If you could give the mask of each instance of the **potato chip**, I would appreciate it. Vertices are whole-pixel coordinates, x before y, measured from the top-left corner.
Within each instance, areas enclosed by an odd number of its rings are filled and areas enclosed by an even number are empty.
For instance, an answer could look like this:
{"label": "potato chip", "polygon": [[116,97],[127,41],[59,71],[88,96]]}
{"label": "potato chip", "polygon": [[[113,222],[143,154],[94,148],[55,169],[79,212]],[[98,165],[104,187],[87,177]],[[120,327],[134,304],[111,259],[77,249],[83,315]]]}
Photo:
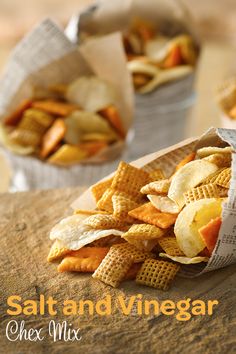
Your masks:
{"label": "potato chip", "polygon": [[191,161],[193,161],[195,158],[196,154],[197,153],[193,152],[191,153],[184,158],[184,159],[179,162],[175,169],[177,171],[185,165]]}
{"label": "potato chip", "polygon": [[62,102],[54,100],[43,100],[41,101],[36,101],[32,102],[32,107],[42,111],[44,111],[50,114],[52,114],[58,117],[58,116],[62,116],[64,117],[69,115],[74,111],[79,109],[79,107],[75,105],[70,104],[65,102]]}
{"label": "potato chip", "polygon": [[135,224],[131,226],[127,232],[123,234],[122,238],[126,239],[129,242],[128,240],[133,239],[138,241],[141,240],[150,240],[157,239],[163,236],[165,232],[164,230],[157,227],[153,225],[147,224]]}
{"label": "potato chip", "polygon": [[168,228],[175,223],[175,222],[177,215],[167,213],[163,213],[159,211],[150,203],[147,203],[129,212],[129,215],[137,219],[164,229]]}
{"label": "potato chip", "polygon": [[149,173],[150,179],[152,181],[157,181],[164,180],[165,178],[165,176],[162,170],[161,169],[157,169]]}
{"label": "potato chip", "polygon": [[113,179],[113,177],[110,178],[99,182],[91,187],[91,191],[94,198],[97,203],[101,198],[106,190],[110,187]]}
{"label": "potato chip", "polygon": [[159,256],[161,257],[170,259],[175,262],[182,264],[195,264],[203,262],[207,262],[209,261],[209,257],[204,257],[198,256],[191,258],[183,256],[171,256],[167,254],[164,253],[160,253]]}
{"label": "potato chip", "polygon": [[15,110],[6,117],[4,119],[4,124],[8,126],[16,126],[20,121],[25,110],[31,107],[32,103],[32,101],[28,99],[26,99],[21,102],[19,106],[17,106]]}
{"label": "potato chip", "polygon": [[158,239],[158,243],[160,246],[165,252],[167,254],[171,256],[185,256],[184,254],[179,247],[176,239],[175,235],[170,234]]}
{"label": "potato chip", "polygon": [[62,166],[67,166],[78,163],[86,157],[87,157],[87,153],[83,150],[77,146],[75,146],[64,144],[52,155],[46,160],[50,163]]}
{"label": "potato chip", "polygon": [[146,259],[142,266],[140,270],[137,275],[136,280],[137,284],[153,287],[157,289],[163,290],[165,291],[169,289],[171,283],[175,277],[180,268],[180,266],[171,262],[167,261],[151,259]]}
{"label": "potato chip", "polygon": [[35,147],[33,146],[23,146],[11,140],[8,132],[7,131],[6,127],[4,127],[0,122],[0,143],[14,153],[21,155],[28,155],[32,154],[35,150]]}
{"label": "potato chip", "polygon": [[230,187],[231,173],[231,168],[226,168],[228,169],[225,169],[219,174],[215,180],[215,182],[213,182],[220,186],[225,188],[229,188]]}
{"label": "potato chip", "polygon": [[125,193],[136,198],[137,198],[141,195],[140,191],[141,187],[142,187],[149,182],[149,174],[145,171],[141,169],[139,169],[133,166],[122,161],[121,161],[115,174],[112,183],[111,188]]}
{"label": "potato chip", "polygon": [[222,154],[220,153],[216,153],[218,154],[213,154],[208,156],[203,159],[207,161],[208,161],[214,164],[220,168],[226,167],[230,167],[231,165],[231,159],[232,161],[231,153],[225,154],[227,153]]}
{"label": "potato chip", "polygon": [[173,201],[168,197],[167,196],[153,195],[147,195],[148,198],[153,206],[160,211],[164,213],[177,214],[180,212],[181,208]]}
{"label": "potato chip", "polygon": [[124,139],[126,135],[125,129],[124,128],[123,123],[118,111],[115,106],[111,105],[104,108],[98,112],[102,117],[104,117],[117,132],[122,139]]}
{"label": "potato chip", "polygon": [[13,130],[9,136],[10,141],[14,144],[18,144],[27,147],[31,147],[35,148],[39,146],[41,142],[41,135],[38,133],[33,131],[20,129],[16,128],[18,129]]}
{"label": "potato chip", "polygon": [[201,158],[207,157],[211,155],[220,153],[221,154],[227,154],[232,153],[232,149],[231,147],[227,147],[223,148],[208,146],[210,147],[204,147],[197,150],[197,156]]}
{"label": "potato chip", "polygon": [[67,254],[71,251],[70,250],[63,246],[63,245],[59,240],[55,240],[53,244],[50,249],[47,259],[48,262],[52,262],[62,258]]}
{"label": "potato chip", "polygon": [[209,198],[215,198],[220,197],[219,192],[219,190],[216,184],[215,184],[209,183],[211,184],[205,184],[199,187],[192,188],[192,189],[185,193],[184,192],[185,203],[188,204],[193,202],[197,200]]}
{"label": "potato chip", "polygon": [[102,134],[106,136],[110,136],[111,139],[116,140],[118,139],[118,135],[105,119],[103,118],[99,115],[98,114],[87,111],[74,111],[72,114],[65,119],[65,123],[67,127],[68,131],[70,130],[68,129],[74,130],[74,134],[77,134],[77,136],[93,133],[98,133]]}
{"label": "potato chip", "polygon": [[189,65],[182,65],[180,66],[168,69],[163,69],[163,70],[155,68],[158,70],[155,75],[147,84],[147,85],[141,87],[138,91],[138,92],[142,94],[146,94],[156,89],[161,85],[165,83],[180,79],[187,75],[191,74],[193,72],[193,68]]}
{"label": "potato chip", "polygon": [[133,259],[127,255],[121,252],[118,248],[111,247],[111,248],[97,269],[92,276],[92,277],[101,281],[113,287],[118,287],[120,283],[124,278],[133,263]]}
{"label": "potato chip", "polygon": [[84,224],[90,226],[94,229],[122,229],[127,225],[126,222],[116,219],[112,215],[96,214],[98,215],[93,215],[87,218],[84,222]]}
{"label": "potato chip", "polygon": [[40,155],[42,158],[46,158],[53,150],[63,138],[65,134],[66,130],[65,122],[61,119],[56,119],[51,127],[46,133],[43,137],[41,151],[40,150]]}
{"label": "potato chip", "polygon": [[158,75],[158,68],[157,68],[151,64],[138,59],[127,62],[129,63],[128,64],[128,70],[129,70],[131,74],[143,74],[147,75],[151,78],[156,77],[154,76]]}
{"label": "potato chip", "polygon": [[119,252],[130,259],[133,259],[133,263],[137,263],[142,262],[146,259],[151,257],[155,259],[155,255],[152,253],[137,249],[134,245],[132,245],[127,242],[126,242],[124,243],[123,243],[112,246],[112,249],[118,249]]}
{"label": "potato chip", "polygon": [[112,86],[106,81],[98,77],[94,76],[81,76],[70,84],[67,90],[66,97],[68,101],[83,107],[84,110],[92,112],[96,112],[104,108],[117,102],[117,94],[113,86]]}
{"label": "potato chip", "polygon": [[186,256],[191,258],[197,256],[206,246],[201,237],[198,230],[203,226],[207,224],[210,220],[220,216],[222,211],[222,199],[211,198],[209,199],[202,199],[189,204],[180,212],[175,223],[174,231],[179,246]]}
{"label": "potato chip", "polygon": [[198,185],[205,180],[208,176],[217,171],[218,167],[214,164],[204,160],[196,160],[190,162],[177,171],[173,177],[171,183],[168,193],[168,197],[174,201],[181,209],[185,203],[184,197],[184,193]]}
{"label": "potato chip", "polygon": [[148,184],[141,188],[141,193],[145,194],[158,195],[163,194],[167,194],[171,183],[171,181],[167,179],[163,179],[163,180],[152,182]]}
{"label": "potato chip", "polygon": [[88,226],[83,223],[87,216],[88,215],[82,215],[78,214],[66,218],[62,220],[56,225],[52,229],[50,233],[50,239],[57,239],[61,241],[65,247],[71,250],[77,250],[94,241],[110,235],[118,236],[122,236],[124,232],[119,230],[114,229],[106,230],[95,230]]}

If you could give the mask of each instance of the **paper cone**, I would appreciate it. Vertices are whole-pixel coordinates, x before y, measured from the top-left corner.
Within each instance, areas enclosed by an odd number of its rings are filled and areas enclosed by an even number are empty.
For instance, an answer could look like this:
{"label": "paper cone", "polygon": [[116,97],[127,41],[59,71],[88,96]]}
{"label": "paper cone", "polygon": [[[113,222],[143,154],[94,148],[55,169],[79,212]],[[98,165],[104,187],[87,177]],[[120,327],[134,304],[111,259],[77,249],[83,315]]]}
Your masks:
{"label": "paper cone", "polygon": [[[95,39],[78,48],[69,41],[61,29],[51,20],[47,19],[40,24],[19,43],[12,53],[0,83],[1,88],[0,95],[0,119],[9,114],[23,99],[33,97],[35,87],[46,88],[51,85],[59,84],[67,84],[82,75],[95,75],[111,84],[116,92],[117,99],[116,106],[123,121],[124,127],[127,133],[132,125],[133,111],[133,90],[130,76],[127,70],[125,57],[120,33],[116,33]],[[123,151],[125,147],[125,142],[118,142],[103,150],[94,157],[82,161],[87,165],[78,165],[66,168],[52,166],[33,157],[22,157],[6,151],[6,155],[12,166],[14,176],[22,176],[13,182],[16,190],[22,190],[36,188],[55,188],[83,184],[93,183],[97,176],[103,176],[111,171],[118,162],[113,162]]]}

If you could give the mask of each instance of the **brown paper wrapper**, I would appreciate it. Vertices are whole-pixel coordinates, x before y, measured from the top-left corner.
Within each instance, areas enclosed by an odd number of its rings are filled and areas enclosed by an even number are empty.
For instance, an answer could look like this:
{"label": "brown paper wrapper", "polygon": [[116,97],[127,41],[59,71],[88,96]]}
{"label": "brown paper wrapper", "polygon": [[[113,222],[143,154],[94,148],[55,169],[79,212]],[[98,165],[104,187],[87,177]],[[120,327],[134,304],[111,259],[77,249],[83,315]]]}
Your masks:
{"label": "brown paper wrapper", "polygon": [[[133,111],[133,90],[130,76],[127,70],[125,57],[120,33],[114,33],[91,41],[78,48],[69,41],[61,29],[50,19],[46,19],[41,23],[18,44],[12,53],[0,82],[0,119],[11,112],[23,99],[32,97],[36,86],[43,89],[56,84],[67,84],[82,75],[95,75],[107,81],[114,87],[117,97],[116,105],[120,113],[125,128],[127,133],[132,125]],[[64,186],[78,185],[81,177],[81,183],[93,183],[97,175],[103,176],[114,168],[114,162],[109,162],[119,157],[125,147],[125,142],[118,142],[89,159],[82,161],[88,165],[78,165],[66,168],[52,166],[33,157],[22,157],[6,151],[7,157],[11,163],[14,173],[24,177],[23,188],[17,183],[17,189],[45,188],[56,188]],[[95,164],[92,170],[90,164]]]}
{"label": "brown paper wrapper", "polygon": [[[182,276],[192,277],[210,271],[227,266],[236,262],[236,177],[236,130],[210,128],[202,137],[188,139],[180,143],[155,153],[143,157],[131,163],[133,165],[149,172],[156,169],[161,168],[167,176],[170,176],[174,171],[176,165],[189,153],[202,147],[210,146],[223,147],[229,145],[231,145],[234,151],[232,158],[232,176],[228,198],[227,202],[223,204],[222,219],[222,224],[216,246],[212,255],[206,266],[201,265],[196,265],[183,267]],[[96,206],[90,190],[89,189],[77,199],[74,202],[71,206],[74,209],[94,209]]]}

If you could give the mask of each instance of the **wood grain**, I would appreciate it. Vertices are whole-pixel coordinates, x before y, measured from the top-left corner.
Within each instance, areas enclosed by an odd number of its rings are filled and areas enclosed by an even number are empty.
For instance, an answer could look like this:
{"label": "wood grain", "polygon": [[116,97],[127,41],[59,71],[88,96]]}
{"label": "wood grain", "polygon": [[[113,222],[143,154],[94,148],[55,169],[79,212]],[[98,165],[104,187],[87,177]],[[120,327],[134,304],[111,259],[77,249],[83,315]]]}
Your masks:
{"label": "wood grain", "polygon": [[[0,228],[1,238],[0,269],[1,289],[0,293],[1,313],[0,352],[9,354],[30,353],[38,354],[49,353],[86,353],[90,354],[111,353],[138,353],[142,354],[167,353],[223,353],[235,353],[236,347],[235,327],[236,323],[236,299],[235,295],[236,273],[236,266],[232,266],[207,274],[196,279],[188,279],[178,278],[169,292],[165,293],[150,288],[137,286],[134,282],[123,283],[119,289],[113,289],[92,279],[90,275],[68,274],[58,274],[55,265],[46,263],[47,254],[51,243],[48,238],[49,230],[59,220],[70,213],[69,204],[80,194],[81,188],[71,189],[48,191],[41,191],[11,194],[5,194],[0,197]],[[220,302],[213,316],[196,317],[187,322],[178,322],[175,318],[162,315],[158,316],[149,315],[141,317],[134,312],[129,316],[124,316],[115,306],[112,316],[70,316],[66,318],[60,313],[53,319],[62,321],[66,319],[76,327],[81,327],[82,340],[78,342],[54,342],[48,338],[41,342],[9,342],[5,336],[5,326],[11,318],[6,313],[6,298],[13,294],[18,294],[24,299],[39,299],[39,294],[43,294],[47,297],[51,295],[61,304],[66,299],[90,299],[94,301],[102,298],[106,295],[110,294],[115,305],[119,294],[128,300],[131,295],[143,294],[144,299],[170,299],[175,301],[186,298],[207,300],[216,299]],[[18,316],[17,320],[26,320],[26,326],[34,327],[47,326],[52,317],[47,314],[43,316]]]}

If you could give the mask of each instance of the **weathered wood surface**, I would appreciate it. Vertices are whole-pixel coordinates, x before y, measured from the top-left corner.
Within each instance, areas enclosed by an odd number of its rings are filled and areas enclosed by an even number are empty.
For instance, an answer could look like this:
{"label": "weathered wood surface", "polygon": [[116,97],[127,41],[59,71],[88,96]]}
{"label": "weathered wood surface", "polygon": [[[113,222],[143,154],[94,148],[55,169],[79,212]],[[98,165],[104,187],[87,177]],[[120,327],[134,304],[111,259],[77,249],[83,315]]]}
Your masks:
{"label": "weathered wood surface", "polygon": [[[236,276],[236,265],[204,275],[197,279],[186,279],[178,278],[168,293],[158,291],[150,288],[137,286],[132,282],[126,282],[118,289],[113,289],[101,283],[91,279],[90,275],[68,274],[58,274],[55,265],[46,263],[47,254],[51,243],[48,237],[49,230],[56,222],[70,212],[69,205],[81,191],[77,188],[62,190],[9,194],[1,195],[0,200],[0,228],[1,240],[0,263],[0,276],[1,332],[0,353],[28,354],[55,353],[105,353],[183,353],[236,353],[236,298],[235,294]],[[158,316],[150,315],[141,317],[134,312],[129,316],[125,316],[114,307],[112,316],[73,316],[66,318],[59,314],[54,319],[62,321],[66,319],[77,328],[81,328],[82,340],[78,342],[53,342],[50,337],[41,342],[9,342],[5,335],[5,327],[11,317],[6,314],[6,300],[8,296],[15,294],[21,295],[23,299],[39,299],[39,294],[43,294],[47,297],[51,295],[60,303],[66,299],[90,299],[95,301],[110,293],[115,305],[118,295],[122,295],[126,298],[140,293],[147,299],[168,299],[177,300],[187,298],[208,300],[217,299],[220,303],[213,316],[196,317],[186,322],[178,322],[174,317],[162,315]],[[46,327],[52,318],[46,314],[42,316],[15,317],[18,321],[25,319],[27,327]]]}

